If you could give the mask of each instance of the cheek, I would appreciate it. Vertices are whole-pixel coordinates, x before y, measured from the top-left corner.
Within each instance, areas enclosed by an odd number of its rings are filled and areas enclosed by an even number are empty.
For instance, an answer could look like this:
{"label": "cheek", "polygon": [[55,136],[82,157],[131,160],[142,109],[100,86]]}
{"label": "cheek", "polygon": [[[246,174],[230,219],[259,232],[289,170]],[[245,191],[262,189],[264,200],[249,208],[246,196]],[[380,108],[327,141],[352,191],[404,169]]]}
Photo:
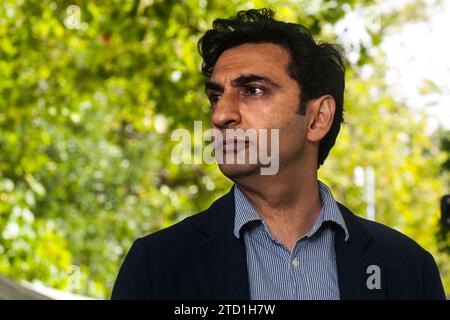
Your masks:
{"label": "cheek", "polygon": [[[278,142],[280,154],[289,158],[294,155],[297,155],[302,152],[306,138],[306,133],[304,129],[304,122],[300,116],[294,113],[284,116],[275,113],[254,125],[253,128],[263,128],[268,129],[266,133],[268,134],[268,140],[266,140],[270,148],[275,142],[271,139],[275,138],[272,129],[278,129]],[[263,134],[263,132],[259,132],[258,135]]]}
{"label": "cheek", "polygon": [[279,132],[280,140],[280,148],[284,149],[288,148],[294,150],[301,149],[303,145],[306,138],[306,131],[304,125],[304,120],[303,122],[304,117],[302,117],[297,114],[291,114],[289,119],[284,119],[283,123],[280,127],[280,134]]}
{"label": "cheek", "polygon": [[246,104],[242,105],[241,113],[248,128],[263,128],[267,129],[278,128],[281,130],[295,130],[297,134],[301,128],[299,128],[302,123],[302,117],[297,113],[299,106],[299,98],[294,89],[288,94],[279,94]]}

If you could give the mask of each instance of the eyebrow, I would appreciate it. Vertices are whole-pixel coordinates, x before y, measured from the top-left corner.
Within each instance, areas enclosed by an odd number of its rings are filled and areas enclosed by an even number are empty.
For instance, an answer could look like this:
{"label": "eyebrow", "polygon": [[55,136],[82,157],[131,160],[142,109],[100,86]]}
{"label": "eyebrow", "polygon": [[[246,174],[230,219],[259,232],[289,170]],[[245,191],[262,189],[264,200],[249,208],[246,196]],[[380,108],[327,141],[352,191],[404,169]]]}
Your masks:
{"label": "eyebrow", "polygon": [[276,83],[271,79],[267,77],[251,74],[247,75],[242,75],[232,81],[233,86],[244,86],[250,83],[257,82],[262,82],[272,87],[278,88],[281,86],[280,85]]}
{"label": "eyebrow", "polygon": [[[240,87],[256,82],[262,82],[270,86],[275,88],[279,88],[281,86],[275,82],[271,79],[267,77],[257,75],[253,74],[249,74],[247,75],[242,75],[237,78],[232,80],[231,82],[233,86]],[[206,91],[210,90],[223,91],[223,86],[218,83],[211,81],[207,81],[205,84],[205,89]]]}
{"label": "eyebrow", "polygon": [[211,81],[207,81],[205,84],[205,91],[211,90],[222,91],[223,91],[223,86],[215,82]]}

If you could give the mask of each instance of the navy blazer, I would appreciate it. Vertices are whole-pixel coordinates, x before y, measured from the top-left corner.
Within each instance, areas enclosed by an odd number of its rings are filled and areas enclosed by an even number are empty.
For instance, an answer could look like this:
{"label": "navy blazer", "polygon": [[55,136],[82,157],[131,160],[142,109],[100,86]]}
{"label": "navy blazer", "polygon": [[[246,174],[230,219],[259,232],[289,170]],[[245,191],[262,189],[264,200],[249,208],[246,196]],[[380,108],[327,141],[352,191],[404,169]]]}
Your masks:
{"label": "navy blazer", "polygon": [[[244,238],[238,239],[233,234],[235,207],[233,189],[230,192],[217,200],[206,210],[187,218],[172,226],[136,240],[129,251],[120,270],[113,289],[112,299],[234,299],[246,300],[250,298]],[[344,241],[344,231],[338,227],[333,227],[335,234],[335,248],[339,287],[341,299],[446,299],[438,269],[432,256],[414,241],[402,234],[381,224],[364,219],[353,214],[349,209],[338,203],[350,235],[348,241]],[[371,274],[367,268],[373,264],[380,268],[380,288],[368,287],[367,282]]]}

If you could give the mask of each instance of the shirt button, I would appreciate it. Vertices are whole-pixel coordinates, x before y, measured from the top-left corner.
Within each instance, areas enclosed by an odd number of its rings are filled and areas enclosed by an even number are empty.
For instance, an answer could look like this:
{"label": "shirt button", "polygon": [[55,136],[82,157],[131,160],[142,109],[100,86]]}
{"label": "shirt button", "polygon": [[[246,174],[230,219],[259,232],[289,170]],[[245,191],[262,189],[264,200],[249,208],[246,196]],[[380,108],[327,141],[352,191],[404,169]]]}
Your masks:
{"label": "shirt button", "polygon": [[297,258],[296,258],[292,260],[292,264],[294,268],[298,268],[299,264],[299,262]]}

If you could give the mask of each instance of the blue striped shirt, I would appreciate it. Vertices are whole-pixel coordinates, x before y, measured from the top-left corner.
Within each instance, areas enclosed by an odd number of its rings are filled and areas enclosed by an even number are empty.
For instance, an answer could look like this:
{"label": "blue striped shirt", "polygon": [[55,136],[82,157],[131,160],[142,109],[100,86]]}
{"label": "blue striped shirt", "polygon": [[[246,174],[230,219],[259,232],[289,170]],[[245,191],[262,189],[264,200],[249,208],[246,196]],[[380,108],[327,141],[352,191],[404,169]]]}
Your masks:
{"label": "blue striped shirt", "polygon": [[348,231],[342,216],[330,190],[326,185],[318,181],[320,199],[322,206],[319,216],[310,231],[305,235],[297,240],[291,253],[280,241],[273,237],[264,221],[236,184],[234,189],[235,203],[235,214],[234,235],[238,238],[243,237],[245,242],[249,280],[250,296],[251,300],[316,300],[336,300],[340,299],[334,245],[334,233],[329,224],[324,222],[329,221],[338,225],[345,231],[345,242],[349,237]]}

